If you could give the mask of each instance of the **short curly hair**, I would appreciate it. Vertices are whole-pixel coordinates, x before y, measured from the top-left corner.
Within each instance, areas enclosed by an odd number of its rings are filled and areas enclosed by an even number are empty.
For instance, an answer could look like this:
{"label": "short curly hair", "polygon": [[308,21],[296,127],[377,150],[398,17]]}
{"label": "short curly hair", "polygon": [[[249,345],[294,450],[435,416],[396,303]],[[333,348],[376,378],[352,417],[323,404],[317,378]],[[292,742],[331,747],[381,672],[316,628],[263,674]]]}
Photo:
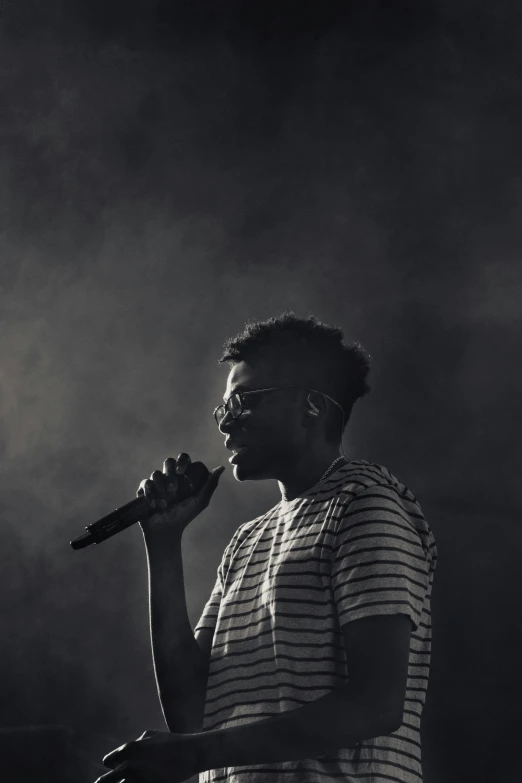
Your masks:
{"label": "short curly hair", "polygon": [[239,334],[225,341],[224,351],[218,363],[227,362],[231,368],[239,362],[256,360],[260,351],[274,351],[275,356],[296,367],[296,374],[306,378],[309,386],[330,395],[342,407],[344,414],[344,425],[348,422],[354,403],[370,391],[367,381],[371,358],[357,341],[345,344],[343,331],[339,328],[323,323],[312,315],[302,319],[292,311],[285,311],[280,315],[264,321],[249,320]]}

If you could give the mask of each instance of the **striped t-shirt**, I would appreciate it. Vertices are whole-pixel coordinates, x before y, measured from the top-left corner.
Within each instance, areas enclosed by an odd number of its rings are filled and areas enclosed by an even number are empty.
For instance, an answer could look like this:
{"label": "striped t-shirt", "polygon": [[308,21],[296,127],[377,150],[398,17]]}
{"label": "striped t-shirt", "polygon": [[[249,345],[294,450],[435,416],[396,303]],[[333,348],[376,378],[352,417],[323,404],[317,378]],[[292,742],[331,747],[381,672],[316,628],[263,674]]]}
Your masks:
{"label": "striped t-shirt", "polygon": [[353,461],[291,501],[281,501],[265,514],[240,526],[225,551],[218,569],[216,584],[195,631],[204,628],[215,629],[209,671],[203,729],[218,729],[257,721],[313,701],[348,682],[349,674],[340,626],[370,615],[406,614],[412,621],[408,676],[403,722],[397,732],[362,742],[360,749],[346,749],[303,760],[215,769],[200,774],[200,783],[223,781],[230,783],[321,783],[326,780],[341,783],[418,783],[422,781],[420,723],[428,681],[431,641],[430,597],[436,560],[436,543],[414,495],[384,467],[362,460]]}

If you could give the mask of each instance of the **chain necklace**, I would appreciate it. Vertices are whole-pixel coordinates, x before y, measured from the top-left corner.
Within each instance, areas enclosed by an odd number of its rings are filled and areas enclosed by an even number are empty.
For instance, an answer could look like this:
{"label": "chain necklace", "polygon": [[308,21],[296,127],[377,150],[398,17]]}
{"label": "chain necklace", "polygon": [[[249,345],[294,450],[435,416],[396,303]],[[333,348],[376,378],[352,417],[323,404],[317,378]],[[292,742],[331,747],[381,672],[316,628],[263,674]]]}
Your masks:
{"label": "chain necklace", "polygon": [[328,468],[322,476],[317,483],[321,483],[332,471],[333,473],[333,468],[341,461],[346,459],[342,456],[337,457],[334,461]]}

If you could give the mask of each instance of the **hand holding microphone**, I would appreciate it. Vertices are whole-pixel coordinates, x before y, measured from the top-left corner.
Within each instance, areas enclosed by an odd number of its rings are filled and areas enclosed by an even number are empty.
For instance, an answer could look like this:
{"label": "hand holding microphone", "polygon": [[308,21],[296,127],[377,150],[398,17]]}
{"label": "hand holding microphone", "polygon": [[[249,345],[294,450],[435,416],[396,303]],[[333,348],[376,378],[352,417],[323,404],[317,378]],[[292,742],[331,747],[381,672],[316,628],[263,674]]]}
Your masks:
{"label": "hand holding microphone", "polygon": [[[208,473],[203,463],[192,463],[190,456],[183,452],[177,459],[168,458],[164,461],[163,472],[157,470],[152,473],[150,478],[141,482],[136,496],[144,498],[150,511],[148,517],[139,521],[145,536],[167,529],[183,531],[187,525],[207,507],[218,484],[219,479],[225,468],[221,466]],[[182,490],[188,481],[190,493],[188,497]],[[206,472],[206,479],[202,482]]]}
{"label": "hand holding microphone", "polygon": [[93,544],[97,544],[139,521],[145,536],[154,535],[156,531],[168,530],[183,532],[186,526],[207,507],[225,468],[221,466],[209,472],[203,463],[199,462],[192,463],[190,456],[183,452],[177,459],[167,458],[164,462],[163,472],[157,470],[152,473],[151,478],[141,482],[135,499],[86,527],[87,532],[71,542],[72,549],[80,549]]}

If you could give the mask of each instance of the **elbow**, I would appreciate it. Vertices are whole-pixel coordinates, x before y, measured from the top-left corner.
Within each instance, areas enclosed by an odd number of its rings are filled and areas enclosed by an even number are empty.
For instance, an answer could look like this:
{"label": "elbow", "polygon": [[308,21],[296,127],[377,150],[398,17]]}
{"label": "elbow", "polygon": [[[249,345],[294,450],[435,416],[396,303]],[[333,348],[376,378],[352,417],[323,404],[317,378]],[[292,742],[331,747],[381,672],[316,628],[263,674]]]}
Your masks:
{"label": "elbow", "polygon": [[359,734],[359,739],[362,741],[373,739],[377,737],[387,736],[399,730],[402,724],[402,718],[396,715],[376,713],[377,714],[369,716],[363,729]]}
{"label": "elbow", "polygon": [[358,699],[358,713],[361,719],[360,726],[360,740],[367,740],[381,736],[386,736],[395,732],[402,726],[404,714],[404,699],[395,698],[381,694],[370,694],[366,692],[362,698]]}
{"label": "elbow", "polygon": [[197,676],[187,676],[185,682],[176,689],[162,691],[160,696],[165,722],[170,733],[193,733],[201,731],[203,723],[207,677],[207,671],[200,671]]}
{"label": "elbow", "polygon": [[399,704],[386,702],[376,705],[369,715],[369,724],[368,728],[371,733],[371,737],[384,736],[394,733],[403,725],[403,719],[404,703]]}
{"label": "elbow", "polygon": [[391,734],[399,730],[403,723],[403,713],[401,712],[399,713],[394,713],[387,715],[384,724],[384,731],[381,733],[385,735]]}
{"label": "elbow", "polygon": [[393,734],[402,726],[404,717],[404,698],[402,694],[392,693],[366,689],[352,689],[348,688],[344,692],[346,712],[345,714],[346,720],[341,722],[343,727],[343,740],[346,740],[346,728],[350,723],[352,728],[349,732],[351,738],[359,742]]}

